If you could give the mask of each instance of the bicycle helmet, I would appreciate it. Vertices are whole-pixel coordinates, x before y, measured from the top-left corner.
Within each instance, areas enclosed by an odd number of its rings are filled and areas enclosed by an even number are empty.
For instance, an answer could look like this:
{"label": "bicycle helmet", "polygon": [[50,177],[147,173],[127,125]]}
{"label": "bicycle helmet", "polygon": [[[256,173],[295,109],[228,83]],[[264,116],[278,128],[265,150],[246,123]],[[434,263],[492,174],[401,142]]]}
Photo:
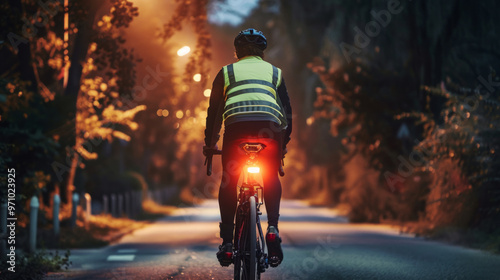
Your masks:
{"label": "bicycle helmet", "polygon": [[264,36],[262,32],[252,28],[250,28],[240,32],[236,37],[234,41],[234,46],[236,47],[240,47],[248,45],[256,45],[259,49],[263,50],[266,49],[267,45],[267,40],[265,36]]}

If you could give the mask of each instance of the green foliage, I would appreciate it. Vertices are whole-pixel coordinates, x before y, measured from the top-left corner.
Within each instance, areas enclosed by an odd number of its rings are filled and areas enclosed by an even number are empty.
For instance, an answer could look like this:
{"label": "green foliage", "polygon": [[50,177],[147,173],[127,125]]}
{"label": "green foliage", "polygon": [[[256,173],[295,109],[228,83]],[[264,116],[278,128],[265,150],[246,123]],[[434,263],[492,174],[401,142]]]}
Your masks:
{"label": "green foliage", "polygon": [[499,162],[497,154],[500,146],[499,138],[500,132],[500,117],[497,112],[500,107],[498,94],[462,87],[455,84],[449,83],[448,90],[444,85],[440,88],[424,88],[429,94],[428,101],[433,96],[437,95],[447,99],[441,113],[442,121],[437,122],[428,115],[423,113],[403,114],[397,117],[416,117],[417,121],[424,127],[424,138],[417,147],[428,151],[426,157],[427,164],[421,168],[433,177],[431,191],[427,200],[427,213],[426,218],[433,226],[442,225],[450,225],[466,227],[480,227],[488,231],[495,231],[499,229],[496,221],[500,216],[498,206],[500,202],[500,193],[496,190],[499,180]]}
{"label": "green foliage", "polygon": [[[0,46],[0,125],[1,132],[0,145],[0,184],[4,185],[7,169],[15,169],[16,191],[16,213],[21,223],[25,224],[27,219],[27,201],[34,195],[41,197],[40,214],[49,209],[43,202],[50,201],[50,196],[68,180],[73,185],[73,178],[60,180],[51,167],[52,162],[71,165],[69,143],[77,143],[73,147],[85,160],[97,157],[97,150],[92,148],[104,139],[109,141],[113,139],[130,140],[129,132],[137,129],[139,124],[133,121],[135,115],[146,107],[124,102],[132,95],[136,77],[135,67],[138,60],[134,51],[125,47],[124,30],[139,13],[131,1],[69,1],[69,40],[66,46],[62,25],[64,21],[63,1],[5,1],[0,4],[0,31],[3,42]],[[48,271],[58,270],[67,263],[68,258],[57,255],[49,257],[45,251],[23,256],[20,251],[17,267],[26,271],[14,275],[14,279],[39,279]],[[73,81],[77,90],[65,92],[63,78],[69,65],[65,59],[71,57],[73,66],[81,68],[70,75],[69,84]],[[19,238],[27,238],[27,228],[20,227]],[[0,188],[2,200],[6,197],[5,188]],[[46,221],[43,217],[38,222],[43,225]],[[96,20],[94,25],[95,15],[102,16]],[[9,40],[15,37],[17,41]]]}
{"label": "green foliage", "polygon": [[311,123],[316,120],[325,119],[330,121],[330,133],[335,137],[340,137],[342,145],[352,154],[361,154],[368,159],[373,167],[380,170],[386,168],[392,164],[391,160],[387,155],[388,150],[393,154],[402,153],[401,141],[396,138],[399,123],[392,117],[404,108],[401,104],[410,104],[415,103],[415,95],[400,93],[408,89],[406,85],[408,77],[376,67],[372,64],[349,64],[334,70],[328,70],[320,60],[309,65],[313,71],[319,75],[326,88],[316,87],[317,96],[314,106],[316,110],[307,122]]}
{"label": "green foliage", "polygon": [[[29,89],[29,82],[21,80],[18,75],[0,77],[0,94],[6,98],[0,104],[0,127],[2,134],[0,141],[0,168],[4,171],[0,172],[0,182],[6,182],[7,169],[15,169],[16,192],[19,212],[24,212],[24,206],[21,202],[34,195],[38,195],[46,191],[47,176],[50,180],[50,172],[45,163],[53,158],[58,152],[59,146],[55,140],[45,133],[43,128],[48,125],[49,121],[46,117],[45,100]],[[2,199],[6,197],[6,188],[1,188],[0,193]]]}
{"label": "green foliage", "polygon": [[[24,255],[17,255],[16,258],[15,273],[2,269],[1,274],[5,280],[12,279],[20,280],[39,279],[43,278],[48,272],[51,272],[63,270],[67,270],[70,264],[69,257],[70,253],[68,249],[62,257],[57,250],[54,255],[54,253],[43,250]],[[5,256],[2,256],[2,264],[6,263]],[[4,269],[8,266],[2,265]]]}
{"label": "green foliage", "polygon": [[[373,19],[370,12],[385,9],[386,1],[368,1],[343,5],[339,2],[332,1],[330,21],[325,18],[315,20],[316,31],[323,30],[324,41],[318,55],[308,66],[320,77],[322,83],[311,90],[316,96],[314,103],[315,110],[305,122],[313,128],[322,127],[315,124],[326,121],[330,123],[330,134],[342,142],[342,149],[331,150],[342,155],[338,160],[342,166],[343,180],[331,186],[333,194],[340,191],[340,202],[351,204],[356,219],[373,221],[379,216],[403,220],[423,220],[429,227],[448,226],[479,227],[489,232],[496,232],[500,194],[497,190],[498,180],[498,107],[499,101],[495,82],[499,80],[494,71],[486,79],[480,76],[484,69],[500,67],[497,50],[499,45],[488,31],[499,27],[500,22],[491,11],[499,3],[487,1],[479,5],[461,1],[442,1],[403,2],[401,13],[392,15],[389,23],[381,29],[378,35],[366,37],[364,46],[360,43],[360,35],[352,31],[354,27],[362,29]],[[297,1],[282,1],[292,19],[306,12]],[[364,171],[349,163],[360,155],[370,163]],[[358,48],[347,60],[340,46],[346,43]],[[409,126],[409,136],[397,138],[397,132],[403,123]],[[364,179],[372,170],[378,174],[378,181]],[[291,33],[305,33],[301,38],[307,38],[311,33],[298,28]],[[394,174],[388,185],[383,174]],[[349,180],[350,176],[364,177],[358,181]],[[406,170],[402,161],[413,162]],[[315,41],[307,40],[309,48],[315,46]],[[289,22],[293,27],[302,24]],[[450,81],[459,81],[460,87]]]}

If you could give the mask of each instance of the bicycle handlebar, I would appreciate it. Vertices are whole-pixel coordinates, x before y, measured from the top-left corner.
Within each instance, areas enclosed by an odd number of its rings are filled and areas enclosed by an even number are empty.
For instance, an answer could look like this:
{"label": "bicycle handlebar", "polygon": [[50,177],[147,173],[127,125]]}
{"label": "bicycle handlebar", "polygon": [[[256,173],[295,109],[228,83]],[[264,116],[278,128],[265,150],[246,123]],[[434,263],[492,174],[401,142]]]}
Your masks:
{"label": "bicycle handlebar", "polygon": [[205,165],[207,165],[207,175],[210,176],[211,176],[212,172],[212,159],[213,155],[221,155],[222,153],[222,151],[220,150],[212,150],[211,154],[207,156],[206,155]]}

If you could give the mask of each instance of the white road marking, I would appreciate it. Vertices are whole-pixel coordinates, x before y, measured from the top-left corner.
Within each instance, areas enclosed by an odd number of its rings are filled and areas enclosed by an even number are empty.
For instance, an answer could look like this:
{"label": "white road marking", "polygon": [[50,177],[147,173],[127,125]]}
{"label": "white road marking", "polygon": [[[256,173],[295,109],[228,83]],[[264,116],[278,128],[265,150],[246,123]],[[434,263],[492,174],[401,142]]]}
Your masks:
{"label": "white road marking", "polygon": [[107,261],[133,261],[135,257],[135,255],[133,254],[126,254],[122,255],[109,255],[107,259]]}
{"label": "white road marking", "polygon": [[116,252],[118,253],[136,253],[137,251],[137,249],[121,249]]}

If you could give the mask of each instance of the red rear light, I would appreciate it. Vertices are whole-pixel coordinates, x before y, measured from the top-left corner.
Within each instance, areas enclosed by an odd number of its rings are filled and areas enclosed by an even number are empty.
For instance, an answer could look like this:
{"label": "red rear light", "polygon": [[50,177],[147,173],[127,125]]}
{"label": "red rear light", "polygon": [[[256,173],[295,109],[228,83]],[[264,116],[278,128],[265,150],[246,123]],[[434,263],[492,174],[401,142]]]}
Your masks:
{"label": "red rear light", "polygon": [[258,173],[260,172],[260,168],[255,166],[250,166],[252,167],[248,167],[247,169],[249,173]]}
{"label": "red rear light", "polygon": [[226,252],[225,254],[227,259],[232,259],[233,253],[231,252]]}

